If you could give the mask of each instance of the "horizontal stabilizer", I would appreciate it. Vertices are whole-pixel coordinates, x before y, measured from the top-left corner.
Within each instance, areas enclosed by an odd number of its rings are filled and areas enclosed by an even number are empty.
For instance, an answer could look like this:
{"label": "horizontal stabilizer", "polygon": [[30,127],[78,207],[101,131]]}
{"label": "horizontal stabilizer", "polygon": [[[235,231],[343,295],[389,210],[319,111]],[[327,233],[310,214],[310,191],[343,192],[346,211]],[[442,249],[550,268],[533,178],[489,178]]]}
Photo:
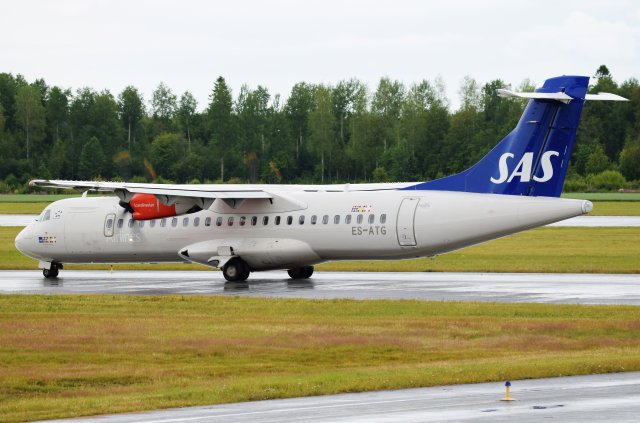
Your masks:
{"label": "horizontal stabilizer", "polygon": [[625,98],[615,94],[601,92],[603,93],[591,94],[586,94],[585,100],[589,100],[610,101],[629,101],[629,100]]}
{"label": "horizontal stabilizer", "polygon": [[551,93],[533,92],[517,92],[505,89],[497,89],[496,91],[498,95],[502,97],[519,98],[536,99],[551,100],[555,100],[560,101],[567,104],[574,98],[562,92]]}
{"label": "horizontal stabilizer", "polygon": [[[535,99],[546,100],[556,100],[567,104],[574,98],[562,92],[549,93],[537,92],[517,92],[505,89],[497,89],[496,91],[498,95],[502,97]],[[585,100],[614,101],[629,101],[625,98],[611,93],[599,93],[597,94],[586,94]]]}

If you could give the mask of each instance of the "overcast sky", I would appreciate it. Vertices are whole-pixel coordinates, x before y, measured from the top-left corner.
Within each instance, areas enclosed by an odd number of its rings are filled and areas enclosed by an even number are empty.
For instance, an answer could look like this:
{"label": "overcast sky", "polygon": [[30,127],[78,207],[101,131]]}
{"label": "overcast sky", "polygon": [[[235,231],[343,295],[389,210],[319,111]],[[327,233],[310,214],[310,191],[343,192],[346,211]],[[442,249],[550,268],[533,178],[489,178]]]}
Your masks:
{"label": "overcast sky", "polygon": [[147,101],[155,87],[163,80],[178,96],[186,90],[192,91],[201,108],[205,107],[215,79],[222,74],[236,96],[243,82],[254,88],[259,84],[286,98],[296,81],[332,84],[353,77],[363,80],[373,91],[382,76],[410,83],[443,77],[453,108],[457,107],[460,82],[466,74],[483,83],[499,78],[516,86],[526,77],[537,83],[548,77],[564,74],[593,75],[599,65],[606,64],[617,81],[640,76],[640,2],[619,0],[533,1],[495,0],[469,1],[350,1],[346,0],[298,1],[138,1],[23,0],[3,2],[0,12],[0,71],[24,75],[29,81],[43,77],[48,84],[75,89],[86,86],[99,90],[108,89],[116,96],[128,84],[141,89]]}

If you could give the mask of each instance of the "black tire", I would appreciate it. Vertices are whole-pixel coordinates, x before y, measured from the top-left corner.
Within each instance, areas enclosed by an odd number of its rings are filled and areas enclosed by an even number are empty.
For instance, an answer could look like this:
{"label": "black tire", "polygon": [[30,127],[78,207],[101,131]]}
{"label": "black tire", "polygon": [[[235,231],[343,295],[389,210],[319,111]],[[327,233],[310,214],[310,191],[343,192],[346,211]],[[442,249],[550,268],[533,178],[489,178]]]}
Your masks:
{"label": "black tire", "polygon": [[43,269],[43,273],[44,277],[49,279],[53,278],[57,278],[59,271],[58,267],[56,264],[52,264],[50,268],[48,270],[47,268]]}
{"label": "black tire", "polygon": [[312,266],[305,266],[303,267],[290,269],[287,271],[289,276],[293,279],[307,279],[311,277],[314,271],[314,267]]}
{"label": "black tire", "polygon": [[223,275],[226,280],[230,282],[245,281],[249,276],[250,271],[245,261],[239,259],[232,259],[224,266],[223,271]]}

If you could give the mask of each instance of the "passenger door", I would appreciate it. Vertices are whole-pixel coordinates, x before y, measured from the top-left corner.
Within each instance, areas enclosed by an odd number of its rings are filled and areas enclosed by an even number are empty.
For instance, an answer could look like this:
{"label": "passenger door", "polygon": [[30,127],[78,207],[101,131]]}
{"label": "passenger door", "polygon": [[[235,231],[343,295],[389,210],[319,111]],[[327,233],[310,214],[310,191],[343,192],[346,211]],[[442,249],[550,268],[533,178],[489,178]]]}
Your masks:
{"label": "passenger door", "polygon": [[106,215],[104,223],[104,233],[105,237],[112,237],[114,233],[115,219],[115,214],[111,213]]}

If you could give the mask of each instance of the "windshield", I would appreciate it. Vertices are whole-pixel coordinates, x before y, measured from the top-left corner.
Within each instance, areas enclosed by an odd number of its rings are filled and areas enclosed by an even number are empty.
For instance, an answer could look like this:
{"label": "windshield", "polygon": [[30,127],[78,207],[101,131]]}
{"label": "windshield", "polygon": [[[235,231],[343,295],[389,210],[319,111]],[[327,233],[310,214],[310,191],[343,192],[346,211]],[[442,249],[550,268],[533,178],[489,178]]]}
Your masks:
{"label": "windshield", "polygon": [[50,209],[45,209],[38,220],[42,222],[48,221],[50,218]]}

